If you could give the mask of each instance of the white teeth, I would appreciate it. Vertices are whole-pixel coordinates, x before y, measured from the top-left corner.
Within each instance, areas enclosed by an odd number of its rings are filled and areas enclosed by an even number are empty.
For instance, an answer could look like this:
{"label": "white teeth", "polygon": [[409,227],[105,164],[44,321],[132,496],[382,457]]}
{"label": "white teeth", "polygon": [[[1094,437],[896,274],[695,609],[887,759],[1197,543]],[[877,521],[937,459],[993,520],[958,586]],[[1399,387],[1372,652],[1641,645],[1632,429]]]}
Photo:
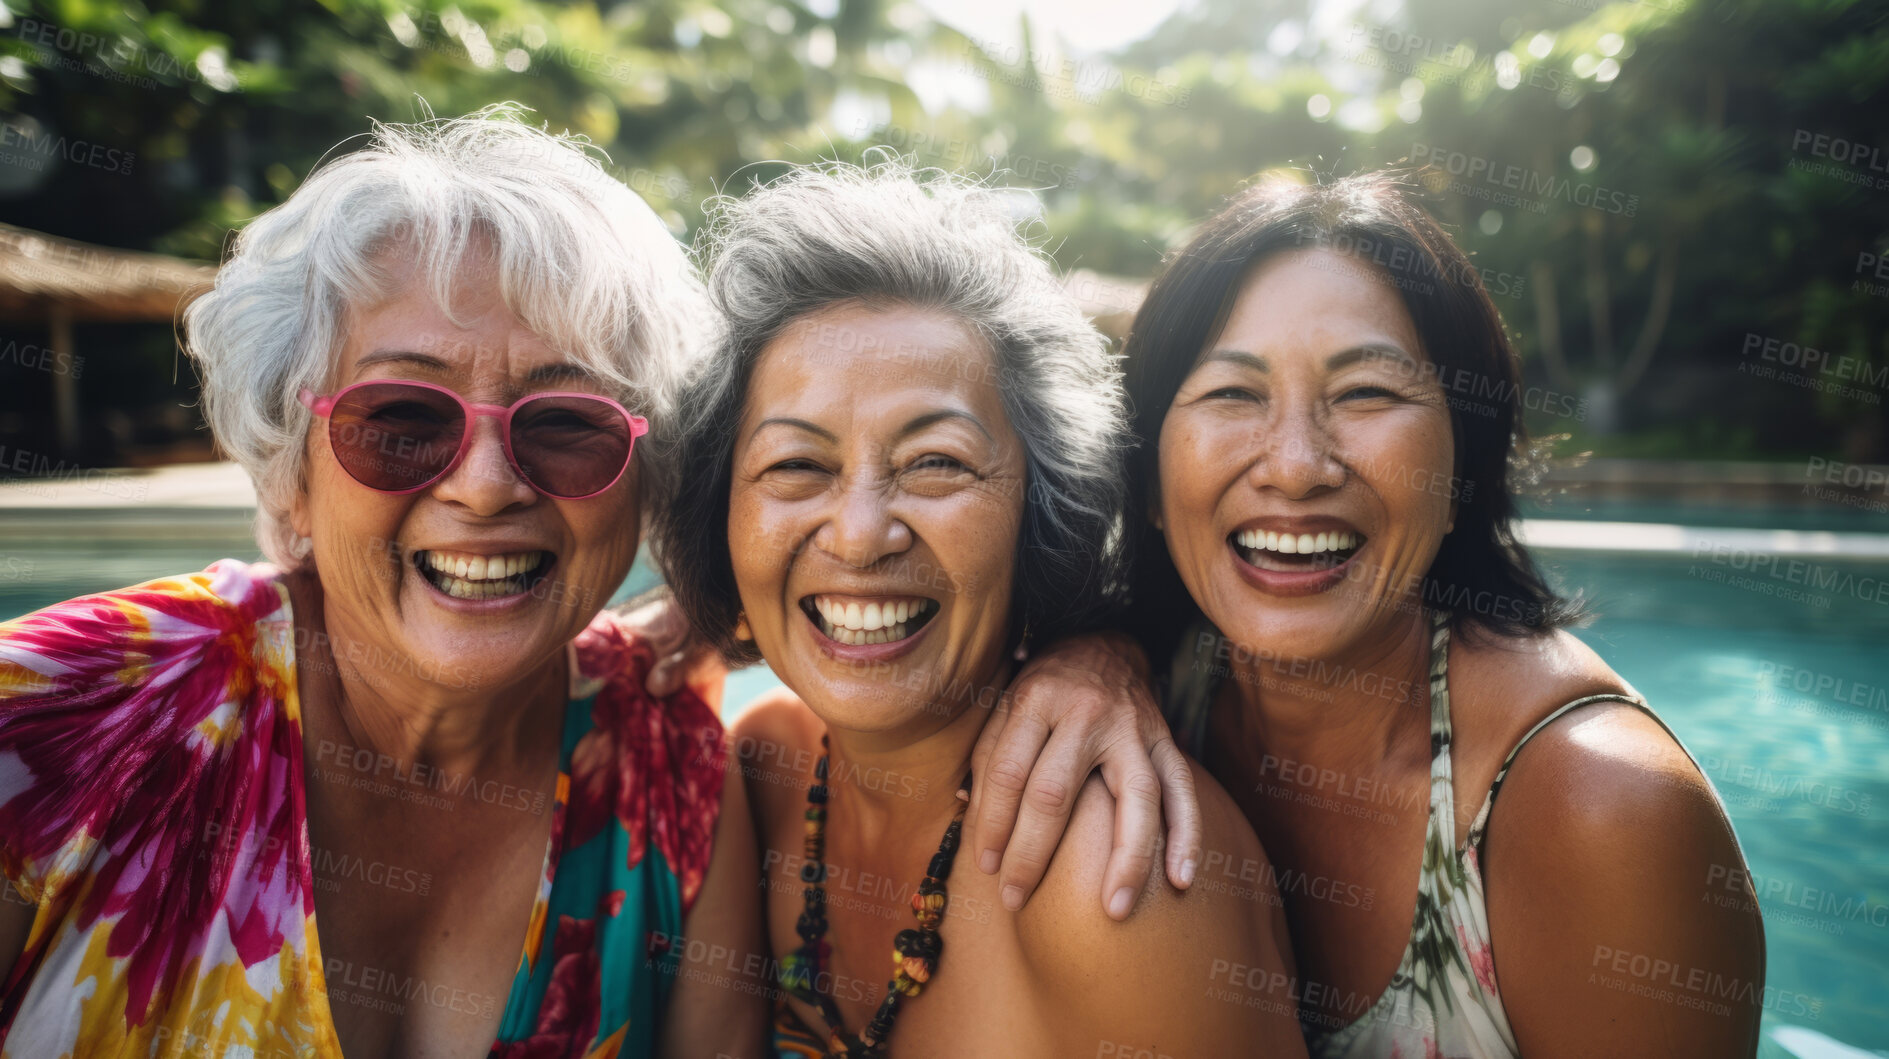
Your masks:
{"label": "white teeth", "polygon": [[868,632],[895,627],[925,613],[933,606],[932,601],[923,598],[881,602],[874,601],[863,604],[856,601],[843,602],[837,597],[817,596],[812,599],[814,610],[833,627]]}
{"label": "white teeth", "polygon": [[427,551],[419,554],[425,568],[432,572],[432,580],[446,595],[464,599],[485,599],[517,594],[528,589],[523,575],[541,566],[546,553],[535,551],[488,556]]}
{"label": "white teeth", "polygon": [[905,638],[916,631],[907,625],[913,618],[921,617],[936,608],[936,604],[929,599],[917,598],[893,601],[860,603],[827,596],[815,596],[812,603],[823,633],[841,644],[856,645],[892,643]]}
{"label": "white teeth", "polygon": [[1257,551],[1268,551],[1284,554],[1314,554],[1349,551],[1358,546],[1359,538],[1352,532],[1327,532],[1316,534],[1296,534],[1243,530],[1236,534],[1234,540],[1240,547]]}

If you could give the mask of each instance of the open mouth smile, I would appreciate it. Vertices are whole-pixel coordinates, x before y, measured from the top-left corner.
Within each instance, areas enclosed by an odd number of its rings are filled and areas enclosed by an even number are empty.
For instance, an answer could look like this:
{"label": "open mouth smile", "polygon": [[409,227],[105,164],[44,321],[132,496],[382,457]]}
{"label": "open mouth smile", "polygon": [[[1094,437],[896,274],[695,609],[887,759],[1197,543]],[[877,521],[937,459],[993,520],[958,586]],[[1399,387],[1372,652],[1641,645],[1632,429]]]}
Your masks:
{"label": "open mouth smile", "polygon": [[1365,538],[1354,531],[1337,530],[1314,533],[1278,532],[1249,529],[1232,533],[1228,539],[1242,560],[1260,570],[1283,573],[1307,573],[1334,569],[1344,564],[1362,547]]}
{"label": "open mouth smile", "polygon": [[460,600],[488,600],[520,595],[530,591],[543,580],[557,560],[553,552],[538,550],[487,555],[439,550],[425,550],[412,553],[411,560],[415,568],[425,580],[444,595]]}
{"label": "open mouth smile", "polygon": [[832,594],[820,594],[802,598],[800,606],[822,635],[838,644],[848,646],[884,645],[907,640],[923,629],[940,610],[937,601],[919,596],[887,596],[867,597]]}

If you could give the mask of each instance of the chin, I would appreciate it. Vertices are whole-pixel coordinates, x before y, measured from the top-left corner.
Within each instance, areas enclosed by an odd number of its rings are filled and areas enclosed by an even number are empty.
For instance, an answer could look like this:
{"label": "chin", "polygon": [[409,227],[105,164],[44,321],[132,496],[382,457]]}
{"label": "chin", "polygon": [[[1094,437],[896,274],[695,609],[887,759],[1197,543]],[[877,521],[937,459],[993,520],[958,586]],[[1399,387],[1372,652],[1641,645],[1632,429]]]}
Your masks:
{"label": "chin", "polygon": [[939,715],[939,704],[893,683],[896,677],[888,673],[883,681],[809,682],[809,694],[797,687],[793,689],[828,728],[861,733],[881,733],[900,729],[928,715]]}

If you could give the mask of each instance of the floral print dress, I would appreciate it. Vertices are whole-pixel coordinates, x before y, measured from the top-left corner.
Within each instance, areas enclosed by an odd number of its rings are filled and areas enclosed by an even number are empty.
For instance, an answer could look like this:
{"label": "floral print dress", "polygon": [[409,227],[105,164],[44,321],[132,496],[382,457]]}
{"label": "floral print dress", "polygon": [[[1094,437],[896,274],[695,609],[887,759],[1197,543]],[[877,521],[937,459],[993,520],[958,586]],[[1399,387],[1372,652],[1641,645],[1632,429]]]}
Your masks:
{"label": "floral print dress", "polygon": [[[1666,728],[1643,700],[1613,693],[1580,698],[1551,712],[1520,739],[1500,768],[1464,842],[1457,842],[1451,753],[1452,732],[1447,674],[1450,613],[1434,611],[1429,672],[1431,762],[1427,833],[1411,936],[1388,988],[1374,1000],[1363,997],[1354,1020],[1328,1025],[1302,1011],[1301,1018],[1311,1059],[1516,1059],[1520,1054],[1498,990],[1479,856],[1492,805],[1518,752],[1538,731],[1567,712],[1595,702],[1616,701],[1636,706]],[[1218,678],[1225,673],[1210,652],[1220,636],[1204,626],[1188,631],[1172,668],[1166,714],[1179,744],[1198,759],[1205,743],[1209,708]]]}
{"label": "floral print dress", "polygon": [[[330,1002],[440,1003],[439,985],[324,963],[319,945],[304,795],[304,753],[290,596],[276,568],[223,559],[202,572],[76,599],[0,625],[0,870],[35,911],[27,946],[0,987],[0,1057],[185,1056],[340,1059]],[[653,653],[605,612],[575,640],[554,805],[520,805],[554,814],[538,893],[492,1055],[513,1058],[650,1056],[676,969],[671,951],[704,878],[720,804],[722,729],[710,704],[720,689],[690,689],[656,701],[642,687]]]}

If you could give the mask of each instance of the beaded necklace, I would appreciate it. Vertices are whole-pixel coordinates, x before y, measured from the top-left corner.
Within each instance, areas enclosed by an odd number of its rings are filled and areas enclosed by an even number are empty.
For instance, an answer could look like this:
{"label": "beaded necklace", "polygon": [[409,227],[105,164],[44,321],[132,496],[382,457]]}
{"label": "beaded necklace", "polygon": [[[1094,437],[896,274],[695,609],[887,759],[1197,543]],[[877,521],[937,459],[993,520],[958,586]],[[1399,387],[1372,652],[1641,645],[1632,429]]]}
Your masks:
{"label": "beaded necklace", "polygon": [[910,902],[918,928],[901,930],[895,939],[893,958],[896,972],[879,1007],[857,1038],[845,1030],[843,1017],[833,997],[816,987],[828,957],[824,850],[828,765],[826,736],[822,736],[822,756],[818,759],[805,813],[805,860],[800,871],[805,903],[795,927],[802,944],[782,962],[781,981],[792,996],[819,1009],[828,1026],[827,1055],[877,1059],[887,1056],[887,1044],[904,998],[917,996],[936,972],[943,947],[938,929],[948,900],[946,885],[957,852],[972,785],[968,771],[959,788],[954,816]]}

